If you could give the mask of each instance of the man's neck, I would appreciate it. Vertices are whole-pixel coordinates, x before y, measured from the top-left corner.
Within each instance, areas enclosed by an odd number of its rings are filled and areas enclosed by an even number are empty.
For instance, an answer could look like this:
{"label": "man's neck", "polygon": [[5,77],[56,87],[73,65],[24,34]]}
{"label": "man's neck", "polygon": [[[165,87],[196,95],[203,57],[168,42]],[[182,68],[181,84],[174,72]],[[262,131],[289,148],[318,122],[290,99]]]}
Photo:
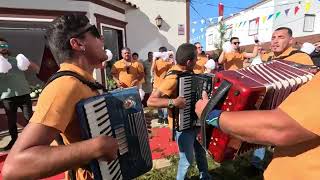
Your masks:
{"label": "man's neck", "polygon": [[85,58],[80,58],[82,57],[75,59],[71,59],[69,63],[70,63],[77,66],[91,74],[93,73],[93,70],[98,66],[90,64],[89,64],[87,59]]}
{"label": "man's neck", "polygon": [[275,57],[279,56],[285,52],[290,48],[290,46],[288,47],[281,52],[273,52],[274,56],[277,56]]}
{"label": "man's neck", "polygon": [[131,59],[124,59],[124,61],[129,62],[131,62]]}

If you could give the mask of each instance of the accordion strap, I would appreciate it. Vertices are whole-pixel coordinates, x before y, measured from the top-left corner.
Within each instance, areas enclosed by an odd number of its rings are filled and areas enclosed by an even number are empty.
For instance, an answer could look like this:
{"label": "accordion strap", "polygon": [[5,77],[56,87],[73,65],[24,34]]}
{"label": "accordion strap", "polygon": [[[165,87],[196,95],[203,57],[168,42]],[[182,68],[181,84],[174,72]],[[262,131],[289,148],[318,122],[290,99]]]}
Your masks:
{"label": "accordion strap", "polygon": [[202,142],[202,146],[206,148],[206,134],[205,129],[206,131],[205,125],[208,114],[209,114],[225,96],[228,92],[232,84],[230,82],[226,81],[222,81],[222,82],[216,91],[212,96],[208,103],[204,109],[201,115],[200,120],[201,124]]}
{"label": "accordion strap", "polygon": [[104,90],[102,91],[107,92],[107,89],[101,84],[97,82],[92,82],[85,79],[85,78],[78,74],[72,71],[58,71],[49,78],[47,82],[44,86],[44,88],[50,83],[56,79],[61,77],[64,76],[71,76],[76,78],[84,84],[91,88],[91,89],[96,90]]}

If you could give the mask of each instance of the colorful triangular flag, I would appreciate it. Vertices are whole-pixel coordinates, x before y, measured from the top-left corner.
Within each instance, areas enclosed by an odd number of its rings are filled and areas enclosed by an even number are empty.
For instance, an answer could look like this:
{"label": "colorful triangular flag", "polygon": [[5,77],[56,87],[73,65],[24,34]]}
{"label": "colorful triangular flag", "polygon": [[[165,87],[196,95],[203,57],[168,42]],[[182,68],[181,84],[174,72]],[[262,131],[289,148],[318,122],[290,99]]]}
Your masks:
{"label": "colorful triangular flag", "polygon": [[300,9],[299,6],[296,6],[294,10],[294,14],[296,15]]}
{"label": "colorful triangular flag", "polygon": [[276,19],[280,16],[281,12],[279,10],[276,14],[275,19]]}
{"label": "colorful triangular flag", "polygon": [[266,21],[267,16],[266,18],[266,16],[262,16],[262,19],[263,25]]}
{"label": "colorful triangular flag", "polygon": [[241,26],[243,22],[240,22],[239,27]]}
{"label": "colorful triangular flag", "polygon": [[244,25],[248,22],[246,21],[244,21],[243,26],[246,26]]}
{"label": "colorful triangular flag", "polygon": [[288,16],[288,15],[290,8],[286,9],[285,12],[286,16]]}
{"label": "colorful triangular flag", "polygon": [[274,14],[271,14],[269,15],[267,20],[271,19]]}
{"label": "colorful triangular flag", "polygon": [[307,3],[306,1],[305,7],[305,11],[308,12],[309,12],[309,11],[311,7],[311,2],[309,0]]}
{"label": "colorful triangular flag", "polygon": [[259,24],[260,17],[257,17],[256,20],[256,24]]}

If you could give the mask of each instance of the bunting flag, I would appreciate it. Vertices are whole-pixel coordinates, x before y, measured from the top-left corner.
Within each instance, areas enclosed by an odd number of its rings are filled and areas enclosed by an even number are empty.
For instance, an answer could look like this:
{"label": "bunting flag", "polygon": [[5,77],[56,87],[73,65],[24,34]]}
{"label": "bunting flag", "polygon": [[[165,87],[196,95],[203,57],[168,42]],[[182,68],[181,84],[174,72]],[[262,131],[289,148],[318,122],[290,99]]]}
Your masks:
{"label": "bunting flag", "polygon": [[223,16],[224,12],[224,5],[220,2],[218,5],[218,16]]}
{"label": "bunting flag", "polygon": [[266,21],[267,16],[266,18],[266,16],[262,16],[262,19],[263,25]]}
{"label": "bunting flag", "polygon": [[274,14],[271,14],[269,15],[267,20],[271,19]]}
{"label": "bunting flag", "polygon": [[288,17],[288,14],[290,10],[290,9],[291,8],[285,10],[286,17],[287,15]]}
{"label": "bunting flag", "polygon": [[197,24],[197,21],[194,21],[191,23],[196,24]]}
{"label": "bunting flag", "polygon": [[259,24],[260,17],[257,17],[256,20],[256,24]]}
{"label": "bunting flag", "polygon": [[193,27],[192,29],[192,34],[196,33],[195,32],[195,29]]}
{"label": "bunting flag", "polygon": [[281,12],[279,10],[276,14],[275,19],[276,19],[280,16]]}
{"label": "bunting flag", "polygon": [[248,22],[246,21],[244,21],[243,26],[246,26],[244,25]]}
{"label": "bunting flag", "polygon": [[239,27],[241,26],[243,22],[240,22]]}
{"label": "bunting flag", "polygon": [[200,32],[203,32],[204,28],[200,28]]}
{"label": "bunting flag", "polygon": [[209,18],[209,22],[212,23],[213,19],[214,18]]}
{"label": "bunting flag", "polygon": [[307,3],[306,1],[305,8],[306,13],[308,13],[311,7],[311,2],[309,0]]}
{"label": "bunting flag", "polygon": [[298,12],[300,8],[298,7],[300,6],[296,6],[294,10],[294,12],[295,16]]}
{"label": "bunting flag", "polygon": [[205,20],[203,19],[201,19],[201,24],[204,24],[205,22]]}

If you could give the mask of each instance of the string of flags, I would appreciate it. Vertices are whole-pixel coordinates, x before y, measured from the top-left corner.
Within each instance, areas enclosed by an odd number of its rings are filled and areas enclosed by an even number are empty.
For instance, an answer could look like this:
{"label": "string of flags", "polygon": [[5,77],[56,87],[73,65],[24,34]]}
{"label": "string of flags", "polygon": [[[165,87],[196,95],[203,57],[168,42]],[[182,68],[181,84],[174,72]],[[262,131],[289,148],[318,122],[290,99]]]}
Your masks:
{"label": "string of flags", "polygon": [[[285,17],[296,16],[300,14],[298,13],[309,13],[311,8],[313,5],[311,0],[305,0],[304,7],[299,1],[299,3],[291,7],[287,8],[286,9],[277,11],[273,13],[267,14],[254,18],[247,20],[242,21],[235,23],[229,24],[225,24],[224,27],[226,29],[230,29],[230,28],[234,29],[238,29],[250,23],[254,20],[256,24],[264,24],[271,20],[276,20],[280,18],[281,17]],[[198,41],[205,38],[205,35],[203,34],[208,26],[208,24],[210,25],[220,21],[222,16],[220,17],[211,17],[191,22],[194,26],[198,24],[200,27],[191,29],[191,33],[196,36],[191,39],[191,41]],[[241,15],[245,13],[241,12],[240,12]],[[217,19],[217,21],[213,20]],[[316,0],[319,1],[320,3],[320,0]]]}
{"label": "string of flags", "polygon": [[[231,28],[235,29],[237,28],[244,27],[248,21],[249,22],[255,19],[256,24],[259,24],[261,21],[263,25],[264,24],[268,21],[273,19],[273,17],[276,21],[280,16],[289,17],[290,15],[291,14],[295,16],[299,14],[299,13],[303,11],[301,9],[303,8],[300,4],[295,6],[281,11],[277,11],[266,16],[267,15],[264,15],[257,17],[253,19],[242,21],[237,23],[231,24],[225,26],[226,29]],[[305,12],[306,13],[308,13],[310,11],[312,4],[310,1],[306,1],[304,8]]]}

